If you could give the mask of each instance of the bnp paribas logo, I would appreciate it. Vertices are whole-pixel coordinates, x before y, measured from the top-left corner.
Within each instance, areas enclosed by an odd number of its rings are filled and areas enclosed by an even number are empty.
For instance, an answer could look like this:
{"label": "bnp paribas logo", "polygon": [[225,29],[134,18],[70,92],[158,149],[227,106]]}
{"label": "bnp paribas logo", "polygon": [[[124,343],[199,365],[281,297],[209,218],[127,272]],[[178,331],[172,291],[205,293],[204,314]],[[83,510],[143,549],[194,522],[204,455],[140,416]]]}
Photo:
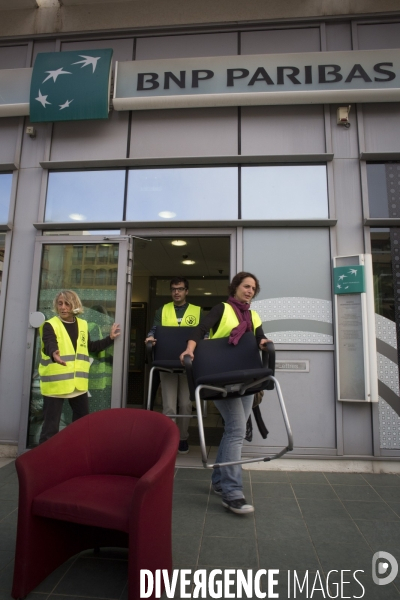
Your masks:
{"label": "bnp paribas logo", "polygon": [[30,122],[62,121],[92,119],[108,119],[110,90],[112,49],[95,50],[42,53],[37,55],[33,69],[30,92]]}

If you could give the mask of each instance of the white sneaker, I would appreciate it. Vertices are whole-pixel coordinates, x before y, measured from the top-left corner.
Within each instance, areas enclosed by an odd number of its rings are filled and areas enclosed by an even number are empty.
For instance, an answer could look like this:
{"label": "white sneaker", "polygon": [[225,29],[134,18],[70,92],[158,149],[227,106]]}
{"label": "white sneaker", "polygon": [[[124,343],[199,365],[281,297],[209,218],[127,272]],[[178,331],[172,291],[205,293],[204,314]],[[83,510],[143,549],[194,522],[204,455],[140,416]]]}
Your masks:
{"label": "white sneaker", "polygon": [[245,514],[254,512],[254,507],[246,502],[245,498],[241,498],[239,499],[235,499],[230,501],[226,500],[222,500],[222,505],[226,508],[237,514]]}

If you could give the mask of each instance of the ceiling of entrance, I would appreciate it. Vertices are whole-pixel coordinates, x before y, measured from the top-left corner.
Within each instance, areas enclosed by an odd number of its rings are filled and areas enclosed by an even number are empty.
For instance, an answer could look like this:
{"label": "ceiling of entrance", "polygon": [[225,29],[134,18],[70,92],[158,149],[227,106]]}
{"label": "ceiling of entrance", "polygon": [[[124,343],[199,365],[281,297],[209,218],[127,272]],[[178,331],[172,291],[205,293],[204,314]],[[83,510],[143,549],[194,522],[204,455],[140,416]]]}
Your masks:
{"label": "ceiling of entrance", "polygon": [[[179,237],[174,238],[154,237],[149,243],[135,238],[134,253],[134,276],[165,276],[170,277],[176,275],[203,277],[216,277],[220,276],[229,277],[230,261],[230,242],[229,237]],[[171,243],[175,240],[185,241],[187,245],[176,246]],[[183,264],[182,260],[192,260],[195,264],[187,265]]]}

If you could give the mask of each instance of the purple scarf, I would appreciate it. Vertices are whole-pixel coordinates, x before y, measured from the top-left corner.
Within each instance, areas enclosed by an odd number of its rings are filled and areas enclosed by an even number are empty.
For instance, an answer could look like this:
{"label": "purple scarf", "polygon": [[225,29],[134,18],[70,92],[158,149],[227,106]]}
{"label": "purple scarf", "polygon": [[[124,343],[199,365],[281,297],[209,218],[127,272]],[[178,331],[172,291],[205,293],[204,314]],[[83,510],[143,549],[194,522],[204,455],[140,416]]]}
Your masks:
{"label": "purple scarf", "polygon": [[239,321],[239,325],[232,330],[229,338],[228,343],[236,346],[245,332],[252,331],[252,323],[250,310],[250,304],[241,302],[230,296],[227,301],[227,302],[233,309]]}

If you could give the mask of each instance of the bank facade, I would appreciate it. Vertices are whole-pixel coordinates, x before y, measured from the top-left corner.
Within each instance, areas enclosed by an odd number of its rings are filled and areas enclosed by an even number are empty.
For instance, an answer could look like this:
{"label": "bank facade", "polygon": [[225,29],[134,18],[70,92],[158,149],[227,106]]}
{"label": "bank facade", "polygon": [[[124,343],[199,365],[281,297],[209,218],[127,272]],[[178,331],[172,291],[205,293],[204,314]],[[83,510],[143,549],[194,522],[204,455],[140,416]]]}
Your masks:
{"label": "bank facade", "polygon": [[[111,50],[110,112],[102,119],[53,120],[33,119],[32,108],[0,109],[0,239],[2,258],[0,309],[1,354],[0,369],[0,445],[3,455],[21,452],[37,443],[42,420],[42,404],[38,383],[39,337],[30,315],[38,311],[51,318],[52,300],[58,289],[71,288],[80,293],[92,338],[103,337],[113,321],[121,323],[123,333],[111,352],[95,359],[90,373],[91,410],[121,406],[142,406],[146,399],[147,370],[143,342],[156,309],[169,298],[169,279],[178,273],[190,279],[190,301],[207,309],[225,298],[228,279],[240,269],[256,273],[262,288],[253,305],[262,318],[264,330],[276,344],[279,380],[283,390],[294,437],[293,458],[365,461],[395,465],[400,458],[400,414],[398,341],[400,301],[400,112],[399,97],[400,10],[385,14],[253,20],[234,23],[157,27],[134,27],[14,36],[0,39],[0,76],[33,77],[38,54],[61,54],[72,60],[60,63],[61,75],[44,77],[30,101],[45,111],[52,102],[62,114],[78,105],[71,93],[58,101],[51,98],[57,82],[85,74],[82,86],[90,85],[100,51]],[[270,434],[264,441],[255,429],[252,443],[245,446],[246,454],[272,453],[285,444],[285,431],[276,397],[270,393],[261,408]],[[361,292],[344,292],[359,266],[364,275]],[[72,417],[65,406],[63,425]],[[219,90],[218,68],[225,88]],[[338,281],[333,275],[334,268],[341,269]],[[333,82],[343,86],[333,94]]]}

